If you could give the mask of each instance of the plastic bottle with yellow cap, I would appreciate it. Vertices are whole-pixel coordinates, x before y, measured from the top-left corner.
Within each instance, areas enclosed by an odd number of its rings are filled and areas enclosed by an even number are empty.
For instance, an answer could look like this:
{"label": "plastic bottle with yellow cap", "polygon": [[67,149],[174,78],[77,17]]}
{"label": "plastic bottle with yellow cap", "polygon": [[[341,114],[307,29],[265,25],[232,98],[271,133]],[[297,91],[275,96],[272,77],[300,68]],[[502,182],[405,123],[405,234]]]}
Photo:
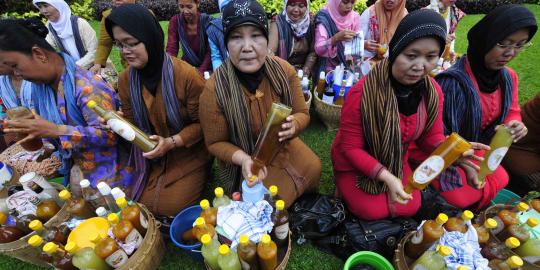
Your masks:
{"label": "plastic bottle with yellow cap", "polygon": [[48,263],[52,263],[52,256],[44,252],[43,251],[43,247],[46,242],[38,235],[34,235],[29,238],[27,242],[30,246],[34,248],[40,259]]}
{"label": "plastic bottle with yellow cap", "polygon": [[257,247],[257,254],[259,258],[259,264],[261,270],[274,270],[277,266],[277,247],[275,242],[271,240],[270,235],[264,234],[261,239]]}
{"label": "plastic bottle with yellow cap", "polygon": [[481,247],[485,245],[488,241],[490,237],[490,233],[489,231],[496,228],[497,227],[497,223],[495,219],[489,218],[483,223],[485,224],[481,225],[476,224],[472,225],[474,226],[477,232],[478,237],[478,241]]}
{"label": "plastic bottle with yellow cap", "polygon": [[89,240],[95,244],[94,251],[97,256],[104,260],[107,264],[113,268],[117,268],[123,265],[127,262],[128,258],[127,254],[118,244],[115,240],[109,237],[102,238],[97,232],[94,232],[89,235]]}
{"label": "plastic bottle with yellow cap", "polygon": [[239,244],[237,247],[237,252],[243,269],[258,270],[259,268],[257,256],[257,248],[256,244],[251,241],[247,235],[244,234],[239,237]]}
{"label": "plastic bottle with yellow cap", "polygon": [[277,201],[283,199],[278,195],[279,189],[276,185],[272,185],[268,188],[268,192],[269,193],[265,194],[264,198],[272,207],[275,212],[275,204]]}
{"label": "plastic bottle with yellow cap", "polygon": [[195,220],[195,225],[193,228],[193,234],[198,241],[201,241],[201,237],[205,234],[209,234],[212,238],[217,238],[216,231],[215,233],[215,228],[211,225],[206,223],[204,219],[205,218],[199,217]]}
{"label": "plastic bottle with yellow cap", "polygon": [[256,203],[264,199],[264,195],[268,192],[262,183],[263,182],[257,181],[257,177],[254,175],[248,179],[246,179],[243,181],[241,186],[242,190],[242,198],[244,202],[249,202]]}
{"label": "plastic bottle with yellow cap", "polygon": [[147,219],[141,210],[141,208],[135,203],[131,205],[128,205],[128,201],[125,197],[121,197],[116,200],[116,204],[120,207],[121,211],[122,220],[126,220],[130,221],[137,230],[143,236],[145,235],[148,227],[148,221]]}
{"label": "plastic bottle with yellow cap", "polygon": [[112,232],[116,239],[125,243],[133,243],[136,249],[141,246],[143,239],[141,234],[134,226],[130,221],[125,219],[121,220],[117,214],[111,212],[107,218],[112,227]]}
{"label": "plastic bottle with yellow cap", "polygon": [[423,254],[411,265],[410,269],[424,269],[437,270],[441,270],[446,268],[446,263],[444,257],[449,256],[452,252],[451,248],[446,246],[437,246],[436,250],[428,250]]}
{"label": "plastic bottle with yellow cap", "polygon": [[6,214],[2,212],[0,212],[0,225],[2,225],[0,228],[0,243],[7,243],[12,242],[21,238],[25,235],[26,235],[25,232],[14,226],[10,226],[6,225],[5,224],[8,218]]}
{"label": "plastic bottle with yellow cap", "polygon": [[215,209],[216,207],[216,209],[222,206],[225,206],[230,204],[230,199],[226,194],[225,196],[223,188],[219,187],[216,187],[214,191],[215,197],[212,204]]}
{"label": "plastic bottle with yellow cap", "polygon": [[514,252],[530,263],[539,265],[540,263],[540,239],[535,239],[531,238],[531,239],[524,243],[519,247],[515,249],[514,248]]}
{"label": "plastic bottle with yellow cap", "polygon": [[58,195],[60,199],[67,203],[66,209],[70,214],[74,218],[83,219],[87,219],[95,216],[93,211],[90,205],[81,197],[75,197],[67,190],[62,190]]}
{"label": "plastic bottle with yellow cap", "polygon": [[415,259],[425,252],[428,248],[432,246],[434,242],[438,240],[444,233],[443,225],[448,221],[448,217],[445,213],[440,213],[435,220],[427,220],[422,226],[414,235],[409,242],[405,245],[405,252],[408,257]]}
{"label": "plastic bottle with yellow cap", "polygon": [[530,235],[529,230],[532,228],[536,227],[538,224],[538,220],[535,218],[530,218],[524,223],[519,225],[517,224],[512,224],[508,226],[506,226],[504,230],[500,233],[499,232],[498,237],[501,239],[505,239],[509,237],[514,237],[518,239],[521,243],[525,243],[526,242],[530,239]]}
{"label": "plastic bottle with yellow cap", "polygon": [[238,256],[235,251],[231,250],[230,249],[227,245],[224,244],[219,247],[219,249],[218,264],[221,270],[242,270]]}
{"label": "plastic bottle with yellow cap", "polygon": [[448,219],[444,226],[446,230],[450,232],[453,231],[458,231],[462,233],[466,233],[468,229],[467,223],[471,221],[474,217],[474,215],[471,211],[467,210],[466,210],[462,213],[461,217],[452,217]]}
{"label": "plastic bottle with yellow cap", "polygon": [[72,263],[72,261],[73,255],[65,251],[64,248],[52,242],[47,242],[43,247],[43,251],[48,254],[52,257],[52,263],[51,263],[55,268],[65,270],[74,270],[78,269]]}
{"label": "plastic bottle with yellow cap", "polygon": [[138,147],[144,152],[149,152],[154,149],[157,145],[156,141],[151,140],[147,134],[125,119],[114,111],[105,109],[94,101],[90,100],[87,104],[88,107],[105,120],[107,124],[113,131],[126,140],[132,143]]}
{"label": "plastic bottle with yellow cap", "polygon": [[[43,238],[44,241],[49,242],[53,242],[61,244],[66,244],[68,236],[70,232],[68,231],[61,231],[60,226],[56,227],[50,227],[43,225],[41,221],[37,220],[33,220],[29,225],[29,228],[34,231]],[[62,226],[62,228],[67,228],[66,226]]]}
{"label": "plastic bottle with yellow cap", "polygon": [[529,209],[529,205],[523,202],[521,202],[511,209],[504,209],[498,212],[496,216],[492,217],[497,221],[498,225],[496,229],[492,231],[494,234],[498,234],[504,230],[508,226],[515,224],[519,224],[519,216]]}
{"label": "plastic bottle with yellow cap", "polygon": [[501,244],[494,241],[489,242],[483,249],[482,247],[481,253],[483,257],[489,260],[498,259],[503,260],[508,257],[508,249],[512,250],[515,249],[521,245],[520,241],[514,237],[510,237],[504,241],[504,245]]}
{"label": "plastic bottle with yellow cap", "polygon": [[212,207],[210,206],[210,202],[208,200],[204,199],[205,200],[201,200],[200,205],[202,209],[200,216],[201,217],[203,217],[206,223],[212,225],[212,226],[216,226],[217,222],[217,208]]}
{"label": "plastic bottle with yellow cap", "polygon": [[493,270],[504,270],[517,269],[523,266],[524,262],[523,261],[520,257],[516,256],[511,256],[505,260],[501,260],[497,259],[490,261],[488,266]]}
{"label": "plastic bottle with yellow cap", "polygon": [[104,260],[95,254],[93,248],[87,247],[81,249],[75,241],[69,241],[65,246],[65,250],[69,253],[73,254],[72,264],[80,269],[105,270],[110,270],[111,268]]}
{"label": "plastic bottle with yellow cap", "polygon": [[205,261],[213,270],[216,269],[220,269],[219,266],[218,262],[219,250],[220,245],[218,241],[214,239],[208,234],[204,234],[201,238],[202,247],[201,248],[202,255]]}
{"label": "plastic bottle with yellow cap", "polygon": [[276,203],[276,210],[271,216],[274,226],[271,233],[272,237],[275,242],[279,247],[283,247],[288,244],[289,228],[289,216],[287,211],[285,208],[285,202],[282,200],[278,200]]}

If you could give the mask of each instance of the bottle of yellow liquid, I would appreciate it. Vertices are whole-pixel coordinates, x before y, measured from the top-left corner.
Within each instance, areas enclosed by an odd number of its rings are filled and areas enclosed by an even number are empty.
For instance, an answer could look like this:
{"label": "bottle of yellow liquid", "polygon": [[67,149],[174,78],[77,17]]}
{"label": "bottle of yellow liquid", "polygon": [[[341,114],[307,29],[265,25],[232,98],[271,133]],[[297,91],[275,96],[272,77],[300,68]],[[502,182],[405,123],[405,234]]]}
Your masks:
{"label": "bottle of yellow liquid", "polygon": [[93,217],[94,215],[93,211],[90,205],[83,198],[79,197],[77,198],[73,197],[71,193],[67,190],[62,190],[59,194],[59,198],[67,203],[67,211],[70,213],[72,217],[82,219],[87,219]]}
{"label": "bottle of yellow liquid", "polygon": [[345,89],[346,85],[346,80],[343,80],[341,85],[340,90],[338,94],[338,96],[335,102],[334,103],[335,105],[342,106],[344,102]]}
{"label": "bottle of yellow liquid", "polygon": [[148,152],[154,149],[158,144],[154,141],[150,140],[149,136],[141,130],[119,115],[115,112],[110,110],[106,110],[91,99],[87,104],[88,107],[105,120],[112,130],[126,140],[134,144],[138,147],[144,152]]}
{"label": "bottle of yellow liquid", "polygon": [[256,270],[260,269],[259,268],[257,256],[257,247],[255,243],[251,242],[247,235],[244,234],[239,237],[239,244],[237,248],[237,252],[243,269]]}
{"label": "bottle of yellow liquid", "polygon": [[220,245],[218,241],[214,239],[208,234],[204,234],[201,238],[202,247],[201,248],[202,255],[205,261],[213,270],[220,269],[218,262],[219,253],[219,249]]}
{"label": "bottle of yellow liquid", "polygon": [[484,182],[487,175],[489,175],[495,171],[502,161],[512,143],[512,135],[509,129],[506,126],[502,125],[498,127],[498,128],[495,134],[492,138],[490,145],[490,150],[486,153],[484,157],[484,161],[480,165],[480,170],[478,174],[478,178],[480,182]]}
{"label": "bottle of yellow liquid", "polygon": [[74,266],[80,269],[105,270],[112,269],[104,260],[97,256],[92,248],[88,247],[83,248],[79,248],[75,241],[71,241],[66,244],[65,249],[68,253],[72,254],[73,258],[72,257],[72,262]]}
{"label": "bottle of yellow liquid", "polygon": [[425,161],[420,164],[411,176],[409,176],[408,181],[404,189],[407,193],[412,194],[415,189],[422,190],[428,186],[440,173],[446,169],[453,163],[466,151],[472,148],[472,145],[456,133],[451,133],[445,141],[440,145],[435,150]]}
{"label": "bottle of yellow liquid", "polygon": [[272,232],[272,236],[275,241],[276,245],[280,247],[286,246],[288,243],[289,229],[289,218],[287,210],[285,208],[285,202],[282,200],[278,200],[276,203],[276,211],[272,215],[272,221],[274,225]]}
{"label": "bottle of yellow liquid", "polygon": [[429,250],[424,253],[420,258],[413,263],[410,269],[422,269],[437,270],[441,270],[446,269],[446,263],[444,257],[451,255],[452,251],[449,247],[445,246],[438,246],[437,250]]}
{"label": "bottle of yellow liquid", "polygon": [[407,243],[405,247],[405,251],[406,255],[413,259],[417,258],[429,248],[434,242],[439,240],[444,233],[443,225],[448,221],[448,217],[445,213],[440,213],[435,220],[429,220],[425,222],[422,226],[415,234],[411,239],[411,241]]}
{"label": "bottle of yellow liquid", "polygon": [[488,242],[490,235],[489,231],[497,227],[497,223],[494,219],[490,218],[488,218],[484,223],[483,225],[474,224],[473,226],[474,226],[477,232],[479,245],[482,247]]}
{"label": "bottle of yellow liquid", "polygon": [[210,204],[208,200],[204,199],[205,200],[201,200],[200,205],[202,209],[202,211],[199,217],[203,217],[206,223],[212,225],[212,226],[216,226],[217,222],[217,209],[210,206]]}
{"label": "bottle of yellow liquid", "polygon": [[321,71],[319,77],[318,83],[317,86],[317,92],[319,99],[321,99],[322,101],[323,95],[324,91],[325,93],[326,81],[326,75],[324,71]]}
{"label": "bottle of yellow liquid", "polygon": [[453,231],[458,231],[462,233],[466,233],[468,230],[467,221],[471,221],[474,217],[474,215],[471,211],[467,210],[466,210],[462,213],[461,217],[452,217],[448,219],[444,226],[446,230],[450,232]]}
{"label": "bottle of yellow liquid", "polygon": [[148,223],[147,219],[142,212],[140,208],[136,203],[129,205],[125,197],[121,197],[116,200],[117,205],[122,209],[121,212],[122,219],[130,221],[140,234],[143,236],[145,235],[148,227]]}
{"label": "bottle of yellow liquid", "polygon": [[122,219],[121,222],[117,214],[111,213],[107,218],[112,227],[112,231],[114,236],[120,241],[127,243],[134,243],[136,248],[140,247],[142,243],[143,239],[142,235],[137,230],[129,220]]}
{"label": "bottle of yellow liquid", "polygon": [[125,264],[128,260],[128,256],[126,252],[120,247],[116,241],[109,237],[101,238],[98,233],[95,232],[89,235],[89,240],[95,244],[94,251],[96,255],[104,260],[110,266],[114,268],[118,268]]}
{"label": "bottle of yellow liquid", "polygon": [[538,220],[534,218],[529,218],[526,223],[520,224],[513,224],[505,227],[505,228],[502,232],[497,235],[500,239],[505,239],[509,237],[514,237],[518,239],[521,243],[525,243],[526,242],[530,239],[530,235],[529,231],[538,225]]}
{"label": "bottle of yellow liquid", "polygon": [[195,220],[195,227],[193,227],[192,232],[193,230],[193,235],[198,239],[196,240],[201,241],[201,237],[205,234],[209,234],[212,238],[216,238],[216,234],[215,230],[213,226],[209,224],[206,224],[204,218],[200,217]]}
{"label": "bottle of yellow liquid", "polygon": [[261,239],[257,247],[257,253],[259,257],[259,264],[261,270],[274,270],[277,266],[277,247],[275,243],[271,239],[270,235],[264,234]]}
{"label": "bottle of yellow liquid", "polygon": [[504,270],[517,269],[523,266],[523,261],[520,257],[516,256],[511,256],[505,261],[500,260],[496,259],[489,262],[489,267],[493,270]]}
{"label": "bottle of yellow liquid", "polygon": [[213,200],[213,207],[217,209],[218,208],[222,206],[225,206],[230,204],[230,199],[226,194],[225,196],[223,188],[219,187],[217,187],[214,191],[215,197]]}
{"label": "bottle of yellow liquid", "polygon": [[230,248],[226,245],[221,245],[219,248],[218,264],[221,270],[242,270],[238,256],[234,251],[230,250]]}

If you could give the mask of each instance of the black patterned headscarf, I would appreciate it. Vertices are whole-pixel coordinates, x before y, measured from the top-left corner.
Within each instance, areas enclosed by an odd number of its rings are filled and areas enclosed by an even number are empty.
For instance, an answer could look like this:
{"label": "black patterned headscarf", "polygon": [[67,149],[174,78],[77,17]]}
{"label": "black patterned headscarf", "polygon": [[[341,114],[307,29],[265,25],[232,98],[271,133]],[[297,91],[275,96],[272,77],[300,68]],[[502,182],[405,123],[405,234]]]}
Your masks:
{"label": "black patterned headscarf", "polygon": [[228,37],[232,30],[240,26],[247,25],[252,25],[260,29],[268,40],[268,20],[265,12],[262,6],[256,0],[233,0],[227,4],[223,10],[222,20],[225,44],[227,43]]}

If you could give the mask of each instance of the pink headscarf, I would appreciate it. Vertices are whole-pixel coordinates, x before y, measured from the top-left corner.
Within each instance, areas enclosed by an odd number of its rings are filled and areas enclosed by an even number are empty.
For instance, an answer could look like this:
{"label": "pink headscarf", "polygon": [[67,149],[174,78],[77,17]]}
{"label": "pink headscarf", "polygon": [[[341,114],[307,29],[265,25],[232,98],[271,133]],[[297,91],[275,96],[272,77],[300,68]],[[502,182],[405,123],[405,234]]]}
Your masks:
{"label": "pink headscarf", "polygon": [[342,0],[329,0],[325,8],[329,13],[331,17],[336,25],[339,31],[347,29],[347,30],[358,31],[359,29],[360,15],[353,10],[344,16],[340,15],[339,10],[339,5]]}

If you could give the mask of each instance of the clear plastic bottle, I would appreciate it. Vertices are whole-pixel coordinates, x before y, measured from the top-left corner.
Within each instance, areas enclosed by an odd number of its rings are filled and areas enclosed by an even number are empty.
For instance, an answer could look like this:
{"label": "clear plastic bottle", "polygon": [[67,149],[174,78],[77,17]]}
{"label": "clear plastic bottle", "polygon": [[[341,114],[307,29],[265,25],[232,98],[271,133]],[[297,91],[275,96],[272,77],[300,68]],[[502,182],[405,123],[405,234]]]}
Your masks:
{"label": "clear plastic bottle", "polygon": [[226,194],[225,196],[223,188],[219,187],[217,187],[214,191],[215,197],[213,200],[213,207],[217,209],[218,208],[222,206],[225,206],[230,204],[230,199]]}
{"label": "clear plastic bottle", "polygon": [[123,220],[129,220],[141,235],[145,235],[148,227],[148,223],[147,219],[144,215],[140,208],[137,204],[128,205],[128,203],[125,197],[121,197],[116,200],[117,205],[121,208],[121,215]]}
{"label": "clear plastic bottle", "polygon": [[414,262],[410,268],[414,270],[422,269],[437,270],[441,270],[446,269],[446,263],[444,257],[451,255],[452,251],[449,247],[445,246],[438,246],[437,250],[428,250],[423,254]]}
{"label": "clear plastic bottle", "polygon": [[435,220],[429,220],[425,222],[421,228],[420,228],[406,245],[405,250],[406,255],[414,259],[418,258],[421,254],[425,252],[433,243],[439,240],[444,233],[443,225],[448,221],[448,217],[445,213],[440,213]]}
{"label": "clear plastic bottle", "polygon": [[480,170],[478,174],[478,179],[481,183],[485,181],[485,177],[489,175],[495,171],[505,156],[511,145],[513,141],[511,132],[509,128],[504,125],[500,125],[497,130],[495,134],[492,138],[490,144],[490,150],[485,154],[484,159],[480,165]]}
{"label": "clear plastic bottle", "polygon": [[202,255],[205,261],[211,268],[211,269],[216,270],[220,269],[218,262],[219,253],[219,249],[220,245],[218,241],[214,239],[208,234],[204,234],[201,238],[202,247],[201,248]]}
{"label": "clear plastic bottle", "polygon": [[103,259],[108,265],[114,268],[118,268],[125,264],[128,260],[128,256],[126,252],[120,247],[116,241],[109,237],[101,238],[97,232],[89,236],[90,241],[96,243],[94,250],[95,254],[99,257]]}
{"label": "clear plastic bottle", "polygon": [[496,235],[503,231],[506,227],[515,224],[519,224],[519,216],[529,209],[529,205],[523,202],[519,202],[514,208],[510,209],[504,209],[498,212],[494,219],[496,220],[498,225],[497,228],[492,231]]}
{"label": "clear plastic bottle", "polygon": [[213,226],[209,224],[206,224],[204,218],[200,217],[195,220],[195,227],[193,227],[192,232],[193,230],[193,235],[198,239],[196,240],[201,241],[201,237],[205,234],[209,234],[212,238],[217,238],[217,236],[215,230]]}
{"label": "clear plastic bottle", "polygon": [[489,241],[490,235],[489,231],[497,227],[497,223],[494,219],[490,218],[488,218],[484,223],[483,225],[474,224],[473,226],[474,226],[477,232],[478,237],[478,241],[481,247],[482,247]]}
{"label": "clear plastic bottle", "polygon": [[213,207],[211,207],[209,201],[205,199],[200,201],[200,205],[202,209],[200,216],[201,217],[203,217],[206,223],[212,225],[212,226],[216,226],[217,220],[217,209]]}
{"label": "clear plastic bottle", "polygon": [[470,211],[466,210],[462,213],[461,217],[452,217],[448,219],[444,226],[446,230],[450,232],[453,231],[458,231],[462,233],[466,233],[468,229],[467,222],[468,221],[472,220],[474,218],[474,214]]}
{"label": "clear plastic bottle", "polygon": [[80,249],[74,241],[71,241],[66,244],[65,249],[68,252],[73,256],[72,260],[72,264],[76,267],[80,269],[105,270],[111,269],[111,267],[101,258],[95,254],[93,248],[87,247]]}
{"label": "clear plastic bottle", "polygon": [[136,249],[141,246],[142,242],[143,242],[143,238],[141,234],[134,226],[129,220],[120,220],[118,215],[114,213],[108,215],[108,220],[112,227],[112,232],[116,239],[124,243],[133,243]]}
{"label": "clear plastic bottle", "polygon": [[84,199],[92,206],[93,210],[95,210],[99,208],[100,207],[105,207],[106,203],[104,198],[99,191],[98,191],[92,187],[89,180],[85,179],[84,179],[80,181],[81,191],[82,194]]}
{"label": "clear plastic bottle", "polygon": [[221,269],[222,270],[241,270],[241,267],[240,262],[238,256],[235,251],[230,250],[230,248],[226,245],[221,245],[219,248],[218,264]]}
{"label": "clear plastic bottle", "polygon": [[272,215],[272,221],[274,225],[272,232],[272,237],[277,245],[277,246],[282,247],[288,245],[289,227],[289,218],[287,210],[285,208],[285,202],[282,200],[278,200],[276,203],[276,211]]}
{"label": "clear plastic bottle", "polygon": [[97,184],[97,187],[99,191],[104,198],[108,209],[111,213],[116,213],[120,212],[120,209],[116,203],[112,195],[111,194],[111,190],[110,186],[106,183],[105,182],[101,182]]}
{"label": "clear plastic bottle", "polygon": [[265,194],[264,198],[272,207],[275,212],[275,203],[282,198],[278,195],[279,188],[275,185],[271,185],[268,189],[269,193]]}
{"label": "clear plastic bottle", "polygon": [[237,252],[240,259],[240,261],[243,270],[259,270],[259,265],[257,257],[257,245],[251,241],[247,235],[244,234],[239,237],[239,244],[237,248]]}
{"label": "clear plastic bottle", "polygon": [[73,197],[71,193],[67,190],[62,190],[59,194],[60,199],[67,203],[67,210],[71,215],[72,217],[80,219],[87,219],[93,217],[94,215],[93,211],[89,204],[81,197]]}

